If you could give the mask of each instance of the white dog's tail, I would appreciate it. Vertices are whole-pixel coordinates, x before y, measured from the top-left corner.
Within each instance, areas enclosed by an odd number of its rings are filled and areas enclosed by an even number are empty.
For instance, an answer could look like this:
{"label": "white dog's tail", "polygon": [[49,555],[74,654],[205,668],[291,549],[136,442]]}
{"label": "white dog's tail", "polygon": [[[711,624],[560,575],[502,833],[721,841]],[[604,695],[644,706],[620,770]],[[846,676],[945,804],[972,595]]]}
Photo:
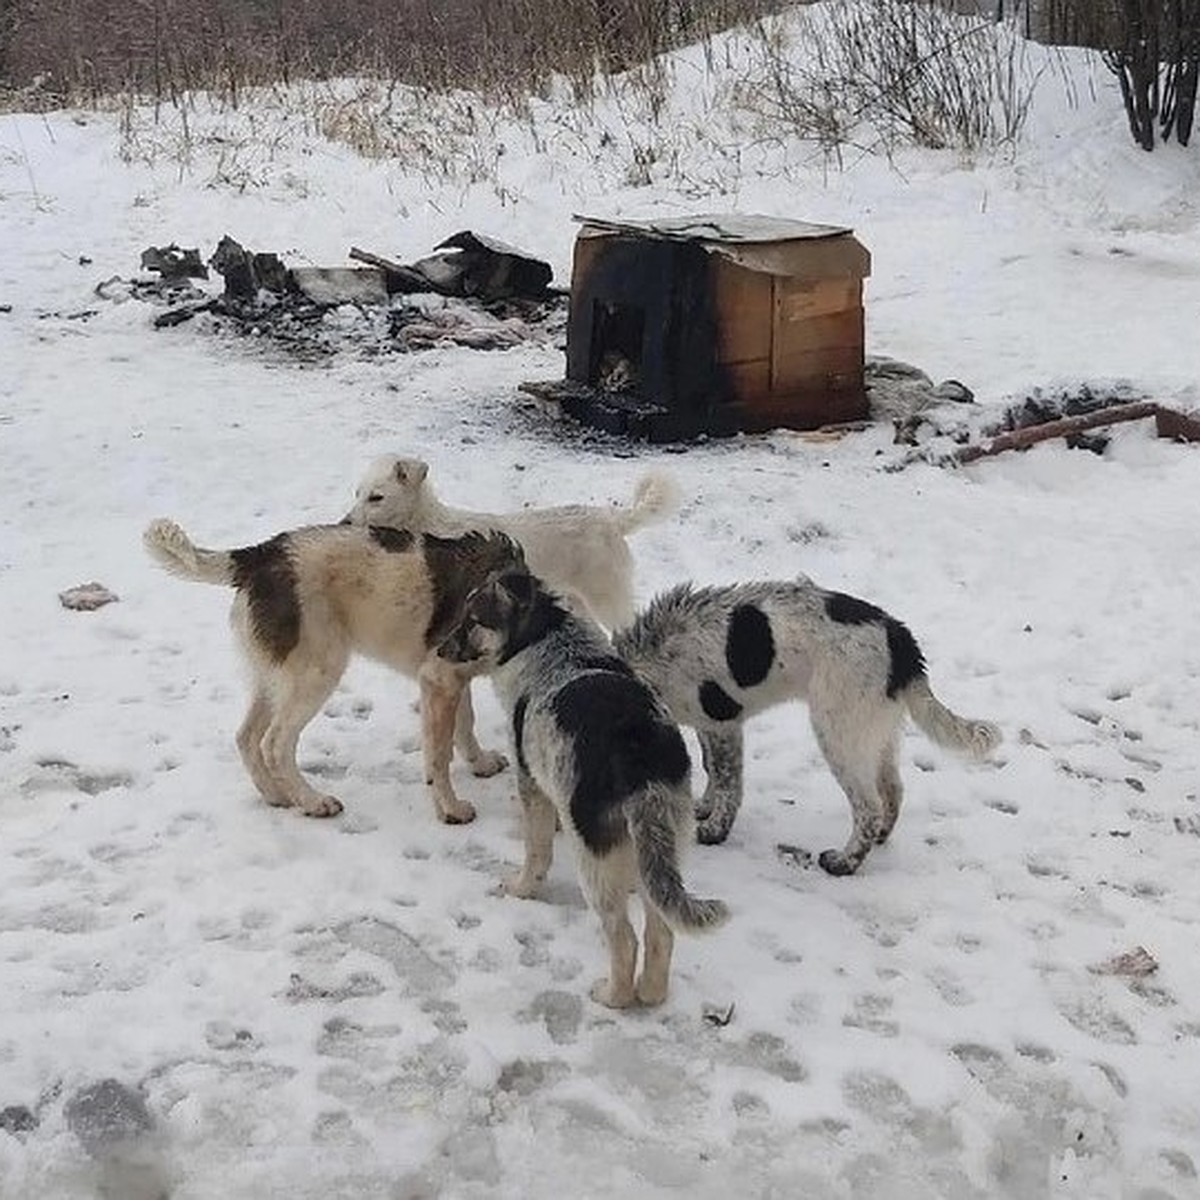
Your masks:
{"label": "white dog's tail", "polygon": [[683,931],[696,932],[716,927],[728,919],[729,911],[725,903],[715,899],[699,899],[687,891],[680,874],[676,811],[682,793],[666,784],[652,782],[626,802],[625,811],[636,853],[638,874],[647,897],[671,925]]}
{"label": "white dog's tail", "polygon": [[905,688],[902,695],[912,719],[925,734],[938,745],[951,750],[964,751],[976,758],[985,758],[1000,744],[1002,737],[1000,729],[991,722],[960,717],[939,701],[933,693],[926,677],[923,673]]}
{"label": "white dog's tail", "polygon": [[233,587],[235,581],[233,556],[228,552],[209,550],[197,547],[177,523],[160,517],[149,524],[143,534],[143,543],[150,556],[169,573],[194,581]]}
{"label": "white dog's tail", "polygon": [[645,526],[672,514],[678,508],[680,499],[678,486],[672,476],[662,471],[650,471],[638,481],[631,504],[616,509],[613,514],[617,526],[623,535],[627,535]]}

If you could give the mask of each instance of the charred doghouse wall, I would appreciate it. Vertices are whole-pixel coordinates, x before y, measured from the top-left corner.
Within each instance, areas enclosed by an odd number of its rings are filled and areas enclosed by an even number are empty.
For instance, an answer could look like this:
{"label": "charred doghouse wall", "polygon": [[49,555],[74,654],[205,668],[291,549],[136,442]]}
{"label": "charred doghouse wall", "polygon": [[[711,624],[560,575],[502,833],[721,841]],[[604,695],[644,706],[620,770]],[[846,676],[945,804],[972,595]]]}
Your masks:
{"label": "charred doghouse wall", "polygon": [[846,229],[759,217],[721,216],[662,223],[609,223],[588,219],[576,240],[567,346],[567,385],[561,401],[578,418],[603,427],[659,440],[781,427],[804,429],[865,416],[862,280],[869,272],[870,256]]}

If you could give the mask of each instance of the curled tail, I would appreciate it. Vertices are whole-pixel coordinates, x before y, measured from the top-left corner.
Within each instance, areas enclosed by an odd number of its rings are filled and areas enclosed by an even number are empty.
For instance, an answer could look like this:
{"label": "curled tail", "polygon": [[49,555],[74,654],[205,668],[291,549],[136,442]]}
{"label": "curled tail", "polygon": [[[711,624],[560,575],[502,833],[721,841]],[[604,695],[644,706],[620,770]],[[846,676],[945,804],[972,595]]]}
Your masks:
{"label": "curled tail", "polygon": [[614,511],[615,521],[622,534],[626,535],[673,513],[679,506],[679,490],[673,476],[661,471],[650,471],[639,480],[631,503]]}
{"label": "curled tail", "polygon": [[169,573],[194,581],[233,587],[235,581],[233,556],[230,552],[209,550],[197,547],[178,524],[168,519],[158,518],[149,524],[143,534],[143,543],[150,556]]}
{"label": "curled tail", "polygon": [[724,902],[714,899],[699,899],[686,890],[679,869],[678,833],[681,826],[686,827],[691,812],[686,810],[681,821],[680,807],[686,805],[690,811],[690,798],[684,790],[660,783],[650,783],[626,802],[625,811],[637,857],[638,873],[645,894],[671,925],[680,930],[695,932],[717,927],[729,917],[729,911]]}
{"label": "curled tail", "polygon": [[1003,737],[998,727],[990,722],[960,717],[939,701],[933,693],[925,676],[921,674],[902,693],[910,715],[919,728],[933,741],[944,748],[966,752],[977,758],[986,758],[1000,743]]}

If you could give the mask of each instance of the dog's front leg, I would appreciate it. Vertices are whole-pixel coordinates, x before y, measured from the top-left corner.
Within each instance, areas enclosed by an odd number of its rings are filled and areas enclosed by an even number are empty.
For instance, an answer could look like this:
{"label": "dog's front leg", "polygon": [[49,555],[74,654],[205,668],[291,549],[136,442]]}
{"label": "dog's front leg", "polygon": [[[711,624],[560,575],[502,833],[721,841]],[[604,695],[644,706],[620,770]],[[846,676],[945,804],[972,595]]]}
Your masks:
{"label": "dog's front leg", "polygon": [[496,774],[507,766],[508,759],[500,752],[483,749],[475,736],[475,719],[469,681],[463,688],[457,709],[454,734],[454,745],[461,756],[465,758],[473,774],[477,777],[485,778]]}
{"label": "dog's front leg", "polygon": [[716,844],[725,841],[741,806],[743,785],[743,735],[741,725],[718,729],[697,729],[702,755],[702,760],[708,779],[704,794],[696,807],[698,841],[707,844]]}
{"label": "dog's front leg", "polygon": [[461,673],[448,664],[431,657],[422,667],[419,673],[423,751],[426,784],[430,789],[438,819],[449,824],[462,824],[472,821],[476,814],[473,807],[456,796],[450,778],[450,765],[456,716],[465,681]]}
{"label": "dog's front leg", "polygon": [[522,821],[525,854],[522,870],[504,881],[502,887],[507,894],[520,898],[532,898],[546,877],[552,861],[554,835],[557,824],[557,815],[553,805],[526,770],[519,768],[517,782],[518,794],[522,807]]}

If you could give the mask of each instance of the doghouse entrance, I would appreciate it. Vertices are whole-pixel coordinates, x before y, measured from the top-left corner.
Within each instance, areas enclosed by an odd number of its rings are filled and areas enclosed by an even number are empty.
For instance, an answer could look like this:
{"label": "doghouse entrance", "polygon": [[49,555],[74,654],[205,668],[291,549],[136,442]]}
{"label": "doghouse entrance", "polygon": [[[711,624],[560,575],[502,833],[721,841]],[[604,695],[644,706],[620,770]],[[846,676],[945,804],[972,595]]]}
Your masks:
{"label": "doghouse entrance", "polygon": [[593,303],[592,331],[587,382],[606,391],[619,392],[633,390],[641,381],[646,322],[644,307],[596,299]]}

